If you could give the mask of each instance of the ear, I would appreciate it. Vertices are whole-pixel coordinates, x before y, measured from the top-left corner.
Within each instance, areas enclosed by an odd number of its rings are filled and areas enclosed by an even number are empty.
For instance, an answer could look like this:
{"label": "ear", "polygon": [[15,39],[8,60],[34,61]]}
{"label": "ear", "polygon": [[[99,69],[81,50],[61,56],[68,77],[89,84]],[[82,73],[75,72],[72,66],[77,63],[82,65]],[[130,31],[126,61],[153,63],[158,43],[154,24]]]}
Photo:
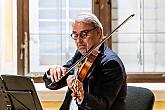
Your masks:
{"label": "ear", "polygon": [[101,39],[102,34],[102,30],[99,28],[97,32],[97,35],[100,36]]}

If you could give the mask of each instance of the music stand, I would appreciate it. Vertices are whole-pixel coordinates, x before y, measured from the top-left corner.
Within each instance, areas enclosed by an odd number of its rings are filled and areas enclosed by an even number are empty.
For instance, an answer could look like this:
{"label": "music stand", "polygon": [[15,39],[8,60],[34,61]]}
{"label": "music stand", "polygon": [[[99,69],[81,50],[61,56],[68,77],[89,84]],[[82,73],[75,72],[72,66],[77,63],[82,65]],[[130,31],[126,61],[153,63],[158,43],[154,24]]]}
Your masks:
{"label": "music stand", "polygon": [[9,75],[1,75],[0,78],[0,102],[2,105],[1,107],[0,105],[0,110],[43,110],[40,102],[38,97],[34,86],[32,80],[28,77],[23,76]]}

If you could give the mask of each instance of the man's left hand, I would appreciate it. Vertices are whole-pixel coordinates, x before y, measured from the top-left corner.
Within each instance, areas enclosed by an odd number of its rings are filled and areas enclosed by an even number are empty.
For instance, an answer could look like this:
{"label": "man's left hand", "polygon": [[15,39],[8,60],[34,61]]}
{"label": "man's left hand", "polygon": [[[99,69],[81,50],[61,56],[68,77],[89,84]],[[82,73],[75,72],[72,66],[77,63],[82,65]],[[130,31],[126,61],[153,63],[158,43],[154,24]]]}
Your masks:
{"label": "man's left hand", "polygon": [[[74,77],[73,79],[73,76],[71,77],[68,76],[67,81],[68,87],[74,92],[70,95],[76,100],[77,100],[78,103],[81,103],[82,102],[84,98],[84,94],[83,83],[81,82],[76,78]],[[73,86],[70,86],[71,85]]]}

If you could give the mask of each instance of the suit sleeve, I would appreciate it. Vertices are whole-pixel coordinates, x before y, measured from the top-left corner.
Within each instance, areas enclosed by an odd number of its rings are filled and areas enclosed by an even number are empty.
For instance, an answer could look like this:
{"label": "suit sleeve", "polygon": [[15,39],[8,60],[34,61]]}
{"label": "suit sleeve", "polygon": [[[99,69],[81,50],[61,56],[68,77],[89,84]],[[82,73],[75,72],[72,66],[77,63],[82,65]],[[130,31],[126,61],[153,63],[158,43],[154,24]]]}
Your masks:
{"label": "suit sleeve", "polygon": [[[52,83],[51,79],[47,77],[47,74],[49,74],[49,70],[46,72],[45,73],[43,77],[44,83],[45,81],[45,86],[50,89],[52,90],[56,90],[61,88],[67,85],[67,84],[66,80],[69,75],[73,75],[74,73],[74,69],[70,71],[67,75],[63,77],[60,81],[56,82],[53,83],[52,86],[49,86],[51,82]],[[65,65],[62,66],[65,67],[67,69],[71,67],[81,56],[81,55],[78,51],[78,49],[75,53],[75,55],[71,58],[73,59],[69,60]]]}
{"label": "suit sleeve", "polygon": [[[67,80],[68,75],[73,74],[74,71],[72,70],[60,80],[57,82],[53,82],[53,84],[50,78],[48,78],[48,77],[50,73],[49,74],[49,70],[46,72],[45,73],[43,77],[43,79],[45,83],[46,88],[48,88],[52,90],[56,90],[61,88],[67,85],[66,78]],[[67,69],[71,66],[72,62],[72,60],[69,60],[66,65],[63,65],[63,67],[65,67]]]}

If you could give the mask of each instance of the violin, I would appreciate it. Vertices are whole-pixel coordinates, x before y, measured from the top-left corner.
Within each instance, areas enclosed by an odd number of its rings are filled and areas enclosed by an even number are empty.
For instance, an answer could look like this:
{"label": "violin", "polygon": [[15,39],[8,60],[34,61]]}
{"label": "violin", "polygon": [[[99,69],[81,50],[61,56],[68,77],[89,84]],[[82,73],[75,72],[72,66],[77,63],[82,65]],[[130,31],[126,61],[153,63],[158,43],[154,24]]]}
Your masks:
{"label": "violin", "polygon": [[93,51],[86,60],[81,66],[79,71],[77,75],[77,79],[81,82],[83,82],[84,78],[89,76],[91,74],[88,74],[90,70],[92,67],[93,66],[97,65],[98,61],[106,56],[99,51],[95,50],[93,50]]}
{"label": "violin", "polygon": [[[104,57],[104,55],[100,52],[96,50],[99,46],[112,36],[114,32],[115,32],[129,20],[136,14],[133,14],[131,15],[125,20],[115,29],[110,33],[111,34],[107,36],[100,41],[96,46],[91,49],[84,55],[71,66],[67,71],[65,76],[61,78],[62,79],[58,81],[58,82],[62,80],[63,79],[65,79],[68,75],[69,72],[74,68],[81,62],[84,60],[86,61],[82,64],[82,65],[78,74],[77,75],[77,79],[82,82],[83,82],[84,78],[87,77],[87,76],[89,72],[89,71],[93,65],[94,64],[98,61],[97,60]],[[48,85],[49,86],[53,87],[53,84],[54,86],[57,82],[53,82]]]}

